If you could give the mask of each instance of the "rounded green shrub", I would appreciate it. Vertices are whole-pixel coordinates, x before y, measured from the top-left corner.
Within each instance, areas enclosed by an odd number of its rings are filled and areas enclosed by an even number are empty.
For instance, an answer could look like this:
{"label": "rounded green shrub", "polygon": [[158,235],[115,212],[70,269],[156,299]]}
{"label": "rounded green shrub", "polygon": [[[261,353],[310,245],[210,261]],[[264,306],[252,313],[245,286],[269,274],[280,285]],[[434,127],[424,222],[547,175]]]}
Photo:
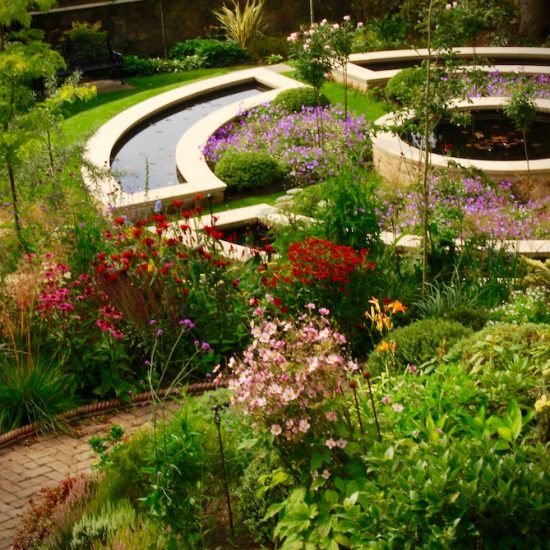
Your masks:
{"label": "rounded green shrub", "polygon": [[275,159],[267,153],[263,152],[256,152],[248,151],[244,152],[236,151],[230,149],[223,154],[215,167],[215,174],[231,188],[237,192],[259,189],[273,184],[283,176],[282,170]]}
{"label": "rounded green shrub", "polygon": [[386,99],[391,102],[403,106],[407,104],[416,95],[423,85],[425,76],[425,72],[417,68],[407,68],[402,70],[390,79],[386,85],[385,90]]}
{"label": "rounded green shrub", "polygon": [[[272,104],[290,113],[295,112],[300,112],[304,107],[309,108],[317,106],[317,100],[316,100],[313,88],[307,87],[293,88],[280,92],[273,101]],[[330,104],[330,101],[322,94],[319,95],[319,105],[324,107]]]}
{"label": "rounded green shrub", "polygon": [[395,345],[395,351],[373,351],[368,358],[367,369],[377,374],[387,368],[401,373],[409,364],[419,366],[434,358],[443,356],[450,350],[455,343],[473,333],[472,329],[466,327],[457,321],[438,319],[426,319],[414,322],[407,326],[396,329],[387,335],[384,340]]}

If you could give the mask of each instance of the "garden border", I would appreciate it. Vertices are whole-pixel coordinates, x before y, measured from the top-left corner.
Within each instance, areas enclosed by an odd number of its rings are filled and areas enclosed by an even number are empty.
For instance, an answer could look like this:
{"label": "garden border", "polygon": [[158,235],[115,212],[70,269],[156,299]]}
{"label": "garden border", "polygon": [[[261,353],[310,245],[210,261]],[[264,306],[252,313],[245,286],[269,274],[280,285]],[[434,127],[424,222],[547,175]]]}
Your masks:
{"label": "garden border", "polygon": [[[55,416],[56,419],[63,420],[70,420],[94,415],[103,412],[111,410],[124,409],[133,405],[151,401],[154,393],[151,391],[140,393],[134,396],[128,402],[118,398],[108,400],[81,406],[59,414]],[[34,435],[40,433],[40,425],[36,423],[32,423],[15,429],[0,435],[0,448],[6,447],[12,443],[26,436]],[[227,382],[209,382],[192,384],[177,391],[188,394],[198,394],[217,389],[227,387]],[[161,389],[156,393],[161,396],[177,395],[175,388],[171,390]]]}

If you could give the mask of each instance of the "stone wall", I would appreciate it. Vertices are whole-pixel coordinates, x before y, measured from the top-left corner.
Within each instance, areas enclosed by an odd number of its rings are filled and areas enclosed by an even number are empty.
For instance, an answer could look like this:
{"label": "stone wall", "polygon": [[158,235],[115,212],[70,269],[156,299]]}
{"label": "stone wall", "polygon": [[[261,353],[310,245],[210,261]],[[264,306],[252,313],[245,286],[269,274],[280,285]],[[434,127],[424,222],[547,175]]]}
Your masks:
{"label": "stone wall", "polygon": [[[102,22],[103,28],[107,30],[113,47],[124,53],[138,53],[150,55],[161,55],[163,51],[162,30],[160,12],[160,2],[163,8],[168,49],[177,41],[200,36],[206,36],[211,26],[216,24],[216,19],[212,14],[212,9],[219,9],[223,2],[219,0],[137,0],[124,3],[65,11],[53,11],[48,14],[33,16],[33,26],[42,29],[46,32],[46,39],[54,44],[58,42],[64,30],[69,29],[72,21]],[[309,22],[309,0],[266,0],[266,8],[267,35],[287,34]],[[314,3],[316,20],[327,17],[330,20],[337,20],[347,13],[351,13],[351,0],[318,0]],[[85,5],[91,0],[59,0],[58,8],[68,8]]]}
{"label": "stone wall", "polygon": [[[404,156],[397,156],[380,147],[373,145],[373,165],[378,174],[383,177],[389,185],[398,188],[407,188],[412,184],[421,181],[423,173],[423,168],[420,162]],[[533,170],[529,173],[511,169],[507,171],[503,169],[495,173],[485,169],[484,173],[495,182],[506,181],[512,182],[515,194],[526,200],[546,201],[550,195],[550,160],[546,169]],[[459,167],[448,167],[448,173],[459,179],[463,174]]]}

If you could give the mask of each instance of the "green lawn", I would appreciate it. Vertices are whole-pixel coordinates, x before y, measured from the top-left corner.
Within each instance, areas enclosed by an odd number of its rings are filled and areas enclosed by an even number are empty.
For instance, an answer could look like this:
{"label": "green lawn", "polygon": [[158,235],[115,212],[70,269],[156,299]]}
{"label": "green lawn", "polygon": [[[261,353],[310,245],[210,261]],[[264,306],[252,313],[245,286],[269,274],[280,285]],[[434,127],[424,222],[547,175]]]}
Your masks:
{"label": "green lawn", "polygon": [[[366,120],[374,122],[377,119],[390,111],[388,104],[375,97],[373,93],[367,92],[367,93],[352,89],[348,89],[348,108],[350,112],[356,115],[364,115]],[[332,81],[327,81],[322,88],[322,93],[329,99],[332,104],[344,104],[345,90],[343,85]],[[282,73],[286,76],[300,81],[295,70]]]}
{"label": "green lawn", "polygon": [[214,205],[213,210],[214,213],[221,212],[231,209],[235,209],[254,205],[262,203],[265,203],[269,205],[274,205],[277,198],[284,195],[284,190],[272,193],[241,198],[232,200],[232,198],[222,204]]}

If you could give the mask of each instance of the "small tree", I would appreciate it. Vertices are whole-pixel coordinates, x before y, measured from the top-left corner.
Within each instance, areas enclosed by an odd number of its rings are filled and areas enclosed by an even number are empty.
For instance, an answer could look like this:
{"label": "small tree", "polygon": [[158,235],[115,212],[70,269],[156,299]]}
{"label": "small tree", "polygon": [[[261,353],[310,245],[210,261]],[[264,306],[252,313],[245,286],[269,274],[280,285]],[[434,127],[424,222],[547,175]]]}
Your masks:
{"label": "small tree", "polygon": [[330,43],[334,52],[334,59],[337,65],[342,71],[344,87],[344,108],[346,120],[348,116],[348,64],[350,56],[352,52],[353,43],[356,32],[357,28],[363,27],[361,22],[357,27],[352,23],[350,16],[344,16],[342,23],[332,25],[331,30],[331,36]]}
{"label": "small tree", "polygon": [[292,33],[288,38],[292,54],[299,77],[313,87],[316,105],[318,145],[323,147],[323,138],[322,119],[320,109],[320,97],[322,86],[327,80],[333,64],[335,53],[331,43],[331,32],[327,21],[323,20],[320,24],[315,24],[302,33]]}
{"label": "small tree", "polygon": [[70,82],[57,90],[50,90],[50,96],[42,101],[38,101],[32,88],[35,81],[51,81],[56,70],[64,65],[63,58],[41,41],[32,41],[27,44],[16,42],[10,42],[0,54],[0,159],[7,172],[16,232],[20,245],[25,248],[21,222],[17,176],[18,169],[28,160],[41,155],[43,151],[43,139],[45,135],[53,176],[53,151],[50,131],[54,128],[61,104],[79,98],[88,98],[96,92],[92,90],[77,88]]}
{"label": "small tree", "polygon": [[527,134],[536,115],[537,110],[535,101],[536,93],[534,82],[530,79],[523,78],[517,82],[508,101],[504,107],[504,112],[521,134],[522,132],[525,158],[527,163],[528,177],[528,183],[530,187],[530,172]]}

